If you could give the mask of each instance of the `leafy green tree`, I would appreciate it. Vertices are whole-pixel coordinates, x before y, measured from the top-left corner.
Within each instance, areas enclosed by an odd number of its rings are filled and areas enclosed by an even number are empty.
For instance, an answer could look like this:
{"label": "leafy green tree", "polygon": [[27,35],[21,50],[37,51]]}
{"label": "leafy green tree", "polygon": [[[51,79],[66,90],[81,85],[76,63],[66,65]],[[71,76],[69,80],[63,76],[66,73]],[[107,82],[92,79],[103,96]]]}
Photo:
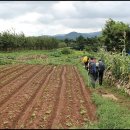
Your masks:
{"label": "leafy green tree", "polygon": [[70,42],[71,41],[67,38],[63,41],[66,43],[67,47],[69,46]]}
{"label": "leafy green tree", "polygon": [[[121,46],[125,44],[126,46],[127,51],[129,50],[130,42],[129,44],[130,39],[129,35],[130,33],[130,29],[129,25],[122,22],[117,21],[117,22],[111,19],[109,19],[108,21],[107,19],[105,26],[102,30],[102,34],[103,38],[102,38],[104,41],[104,45],[107,46],[107,50],[109,51],[113,51],[115,49],[116,51],[120,51],[122,49]],[[126,32],[126,37],[125,42],[123,42],[124,38],[124,32]]]}
{"label": "leafy green tree", "polygon": [[76,45],[78,50],[83,50],[85,46],[85,38],[84,37],[80,35],[76,40]]}

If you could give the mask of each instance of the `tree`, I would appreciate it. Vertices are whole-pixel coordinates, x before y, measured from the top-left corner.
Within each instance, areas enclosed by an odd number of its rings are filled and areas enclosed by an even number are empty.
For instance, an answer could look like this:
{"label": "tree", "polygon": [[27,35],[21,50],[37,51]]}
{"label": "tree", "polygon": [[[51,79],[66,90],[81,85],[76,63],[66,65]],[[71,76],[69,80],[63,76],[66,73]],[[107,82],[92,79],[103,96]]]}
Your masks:
{"label": "tree", "polygon": [[84,37],[80,35],[76,40],[77,45],[77,49],[82,50],[84,49],[85,45],[85,38]]}
{"label": "tree", "polygon": [[129,42],[130,40],[129,33],[130,35],[130,29],[129,25],[122,22],[117,21],[117,22],[111,19],[109,19],[108,21],[107,19],[105,26],[102,30],[102,34],[103,38],[102,38],[104,41],[104,45],[107,46],[107,50],[109,51],[113,51],[115,49],[116,51],[120,51],[122,50],[121,46],[124,45],[123,38],[124,40],[124,32],[126,32],[126,40],[125,38],[126,49],[128,52],[130,44]]}
{"label": "tree", "polygon": [[70,42],[69,39],[66,38],[64,41],[66,44],[68,48]]}

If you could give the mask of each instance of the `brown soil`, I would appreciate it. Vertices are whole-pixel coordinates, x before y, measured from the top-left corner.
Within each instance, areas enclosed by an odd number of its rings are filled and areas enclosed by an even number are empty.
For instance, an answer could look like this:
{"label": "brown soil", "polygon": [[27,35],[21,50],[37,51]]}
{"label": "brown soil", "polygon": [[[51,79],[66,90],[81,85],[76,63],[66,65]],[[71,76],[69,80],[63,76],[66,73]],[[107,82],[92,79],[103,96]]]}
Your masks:
{"label": "brown soil", "polygon": [[77,69],[73,66],[68,65],[60,66],[55,66],[47,65],[49,66],[37,65],[20,65],[18,66],[14,66],[6,68],[2,68],[0,75],[0,128],[48,128],[46,129],[55,128],[63,128],[82,127],[85,123],[96,120],[95,111],[96,113],[96,108],[92,103],[90,97],[90,91],[86,88],[82,79]]}

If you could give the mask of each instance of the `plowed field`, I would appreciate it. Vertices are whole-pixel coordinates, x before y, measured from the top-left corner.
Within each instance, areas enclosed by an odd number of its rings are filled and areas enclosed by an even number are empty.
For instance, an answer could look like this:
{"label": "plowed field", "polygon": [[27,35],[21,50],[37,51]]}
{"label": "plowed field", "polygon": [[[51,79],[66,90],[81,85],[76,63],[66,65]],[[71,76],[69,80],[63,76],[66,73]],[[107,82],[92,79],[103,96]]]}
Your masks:
{"label": "plowed field", "polygon": [[46,66],[40,65],[14,65],[16,66],[4,67],[0,68],[0,128],[49,128],[47,129],[54,128],[62,128],[81,127],[85,122],[89,121],[93,121],[96,119],[95,114],[95,107],[92,103],[90,99],[90,92],[86,89],[83,81],[76,67],[70,65],[58,66],[54,66],[50,65]]}

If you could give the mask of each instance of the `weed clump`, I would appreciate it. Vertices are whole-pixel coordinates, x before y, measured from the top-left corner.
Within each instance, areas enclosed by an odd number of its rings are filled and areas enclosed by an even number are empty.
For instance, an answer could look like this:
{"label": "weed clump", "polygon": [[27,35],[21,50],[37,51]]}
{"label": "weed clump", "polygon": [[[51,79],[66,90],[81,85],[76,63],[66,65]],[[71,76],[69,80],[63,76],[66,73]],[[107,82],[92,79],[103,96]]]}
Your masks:
{"label": "weed clump", "polygon": [[72,52],[73,51],[68,48],[63,48],[61,51],[62,54],[71,54]]}

